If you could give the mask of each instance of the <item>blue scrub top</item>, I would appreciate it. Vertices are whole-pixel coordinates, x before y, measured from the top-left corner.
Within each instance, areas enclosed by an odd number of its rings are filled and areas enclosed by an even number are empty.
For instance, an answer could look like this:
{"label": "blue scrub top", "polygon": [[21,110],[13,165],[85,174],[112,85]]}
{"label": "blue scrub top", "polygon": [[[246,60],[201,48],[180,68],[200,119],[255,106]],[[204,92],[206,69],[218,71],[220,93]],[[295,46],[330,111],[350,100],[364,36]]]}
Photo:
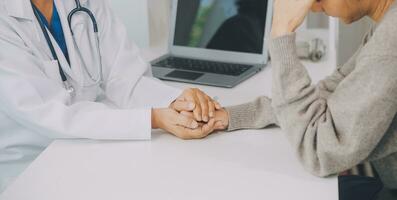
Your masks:
{"label": "blue scrub top", "polygon": [[58,11],[57,11],[55,3],[53,3],[53,13],[52,18],[50,24],[47,20],[43,14],[34,6],[32,7],[37,10],[41,19],[41,21],[45,23],[44,25],[47,27],[56,41],[58,45],[61,49],[63,53],[69,64],[70,64],[69,56],[65,38],[61,22]]}

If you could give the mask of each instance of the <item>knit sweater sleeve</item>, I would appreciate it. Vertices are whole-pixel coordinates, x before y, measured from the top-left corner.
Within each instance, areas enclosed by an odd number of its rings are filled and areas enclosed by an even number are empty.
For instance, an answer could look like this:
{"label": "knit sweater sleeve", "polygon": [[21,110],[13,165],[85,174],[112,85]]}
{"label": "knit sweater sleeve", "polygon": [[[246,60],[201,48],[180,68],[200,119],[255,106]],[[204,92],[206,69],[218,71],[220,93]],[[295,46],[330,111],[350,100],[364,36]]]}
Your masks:
{"label": "knit sweater sleeve", "polygon": [[258,98],[254,101],[239,105],[228,107],[225,108],[228,113],[229,117],[229,122],[228,131],[232,131],[242,129],[257,129],[264,128],[271,125],[278,125],[277,119],[275,115],[274,111],[271,105],[271,99],[263,96]]}
{"label": "knit sweater sleeve", "polygon": [[[263,96],[254,100],[254,101],[234,106],[226,107],[226,111],[228,112],[229,116],[229,124],[228,131],[232,131],[242,129],[258,129],[265,128],[271,125],[275,125],[279,126],[274,110],[272,106],[272,100],[267,97]],[[356,57],[360,51],[359,49],[354,56],[347,62],[336,69],[332,74],[321,81],[321,87],[325,90],[331,93],[335,90],[341,81],[354,69]]]}
{"label": "knit sweater sleeve", "polygon": [[[295,43],[295,33],[271,40],[270,49],[273,60],[273,94],[272,107],[280,125],[296,152],[304,167],[314,174],[320,176],[328,176],[348,169],[364,161],[372,152],[383,137],[391,123],[397,110],[397,67],[397,59],[390,55],[367,52],[358,56],[355,65],[355,69],[332,91],[327,90],[322,81],[317,85],[311,85],[311,80],[306,70],[297,57]],[[380,45],[369,44],[375,51]]]}

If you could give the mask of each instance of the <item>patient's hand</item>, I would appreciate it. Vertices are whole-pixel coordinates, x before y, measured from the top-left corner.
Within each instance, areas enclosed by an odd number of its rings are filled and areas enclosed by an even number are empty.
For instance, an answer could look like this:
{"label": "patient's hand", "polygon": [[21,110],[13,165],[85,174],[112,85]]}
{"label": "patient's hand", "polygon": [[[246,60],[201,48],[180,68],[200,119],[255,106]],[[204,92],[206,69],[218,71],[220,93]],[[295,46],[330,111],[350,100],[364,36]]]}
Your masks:
{"label": "patient's hand", "polygon": [[229,124],[229,115],[227,111],[223,108],[221,109],[216,111],[215,118],[215,130],[226,130],[228,128]]}

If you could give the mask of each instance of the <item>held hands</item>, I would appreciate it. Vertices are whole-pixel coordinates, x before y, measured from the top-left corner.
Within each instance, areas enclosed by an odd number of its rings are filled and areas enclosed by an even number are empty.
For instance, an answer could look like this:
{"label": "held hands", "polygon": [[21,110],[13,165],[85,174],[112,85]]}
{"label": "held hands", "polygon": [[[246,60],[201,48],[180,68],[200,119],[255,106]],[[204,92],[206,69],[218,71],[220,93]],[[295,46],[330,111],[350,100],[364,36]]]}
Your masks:
{"label": "held hands", "polygon": [[215,114],[215,110],[218,110],[222,108],[219,103],[215,101],[210,97],[200,90],[191,88],[185,90],[180,97],[177,98],[176,101],[171,104],[170,107],[171,108],[179,112],[184,111],[192,111],[194,116],[195,120],[201,122],[201,121],[206,122],[208,122],[210,118],[213,118]]}
{"label": "held hands", "polygon": [[272,37],[274,38],[288,34],[294,32],[303,22],[310,10],[314,5],[317,0],[275,0],[274,5],[274,11],[272,31]]}
{"label": "held hands", "polygon": [[187,89],[167,109],[152,109],[152,128],[160,128],[171,133],[180,138],[185,139],[200,139],[205,137],[217,130],[223,130],[227,128],[228,124],[228,114],[220,105],[220,104],[198,89]]}

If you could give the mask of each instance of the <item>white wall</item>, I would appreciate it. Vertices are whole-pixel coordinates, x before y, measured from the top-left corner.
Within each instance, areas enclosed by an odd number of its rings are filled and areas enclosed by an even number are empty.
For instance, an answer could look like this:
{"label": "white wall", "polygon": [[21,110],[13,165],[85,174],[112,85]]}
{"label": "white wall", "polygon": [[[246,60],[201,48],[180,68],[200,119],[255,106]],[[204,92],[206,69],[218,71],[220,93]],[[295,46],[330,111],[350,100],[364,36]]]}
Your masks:
{"label": "white wall", "polygon": [[[112,7],[116,14],[116,15],[120,17],[126,26],[128,33],[130,37],[139,47],[143,48],[148,47],[150,42],[149,39],[149,28],[148,7],[147,0],[111,0]],[[159,1],[161,0],[156,0]]]}
{"label": "white wall", "polygon": [[335,37],[335,41],[336,45],[335,45],[337,52],[337,65],[343,65],[355,53],[362,42],[365,34],[372,28],[373,24],[371,20],[367,18],[364,18],[359,21],[352,24],[347,25],[337,19],[336,18],[334,24],[336,33]]}
{"label": "white wall", "polygon": [[329,26],[329,17],[322,13],[316,13],[310,12],[307,18],[307,28],[328,28]]}
{"label": "white wall", "polygon": [[170,15],[171,11],[171,0],[148,0],[149,13],[150,31],[150,42],[151,46],[158,46],[167,44],[169,32]]}
{"label": "white wall", "polygon": [[113,9],[116,13],[123,21],[127,27],[129,34],[130,38],[136,42],[141,48],[152,46],[159,46],[166,45],[168,39],[170,18],[171,8],[171,0],[111,0]]}

